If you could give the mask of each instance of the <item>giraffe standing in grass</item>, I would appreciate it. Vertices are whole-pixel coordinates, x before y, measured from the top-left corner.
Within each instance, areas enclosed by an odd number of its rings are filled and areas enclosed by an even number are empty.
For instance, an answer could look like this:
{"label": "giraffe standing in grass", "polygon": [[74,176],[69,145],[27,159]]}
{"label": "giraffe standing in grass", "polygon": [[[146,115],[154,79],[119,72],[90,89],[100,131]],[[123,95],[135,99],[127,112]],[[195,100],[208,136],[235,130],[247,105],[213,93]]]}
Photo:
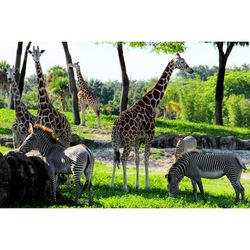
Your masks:
{"label": "giraffe standing in grass", "polygon": [[76,69],[76,73],[78,81],[79,87],[78,97],[81,109],[82,116],[82,120],[81,125],[85,126],[85,112],[87,107],[90,106],[93,110],[95,113],[97,117],[97,123],[99,128],[103,128],[102,127],[100,119],[100,102],[98,97],[90,90],[85,81],[81,73],[79,62],[72,64],[68,64],[68,67],[71,67]]}
{"label": "giraffe standing in grass", "polygon": [[16,117],[14,122],[12,126],[13,136],[13,142],[14,148],[16,148],[20,146],[24,140],[28,135],[29,124],[31,123],[33,126],[35,122],[35,116],[34,116],[29,112],[27,108],[21,100],[21,98],[17,83],[15,79],[15,75],[17,71],[14,67],[8,67],[6,70],[7,77],[9,84],[11,87],[14,103]]}
{"label": "giraffe standing in grass", "polygon": [[71,139],[71,128],[69,123],[67,119],[64,115],[59,112],[55,110],[49,98],[48,94],[46,90],[46,81],[44,76],[42,70],[40,62],[40,57],[44,50],[39,50],[39,48],[37,45],[37,49],[33,45],[33,51],[28,50],[32,56],[35,63],[36,72],[37,76],[38,88],[38,97],[39,101],[38,106],[38,111],[37,124],[43,125],[52,129],[57,137],[58,137],[61,144],[67,147],[70,145]]}
{"label": "giraffe standing in grass", "polygon": [[[114,189],[114,181],[116,166],[119,166],[120,161],[122,162],[123,172],[123,180],[124,190],[128,191],[127,185],[126,168],[128,157],[133,147],[134,147],[135,151],[136,177],[136,189],[139,189],[139,149],[142,142],[145,142],[145,150],[144,154],[146,183],[145,185],[146,189],[150,188],[148,175],[149,159],[151,142],[154,136],[155,126],[155,110],[163,96],[168,84],[169,80],[174,69],[179,69],[184,70],[190,73],[194,72],[187,64],[184,59],[178,55],[169,62],[162,75],[154,87],[131,107],[120,114],[120,115],[116,120],[112,129],[112,145],[114,152],[114,161],[112,177],[112,181],[110,187]],[[123,152],[121,158],[119,149],[123,147]]]}

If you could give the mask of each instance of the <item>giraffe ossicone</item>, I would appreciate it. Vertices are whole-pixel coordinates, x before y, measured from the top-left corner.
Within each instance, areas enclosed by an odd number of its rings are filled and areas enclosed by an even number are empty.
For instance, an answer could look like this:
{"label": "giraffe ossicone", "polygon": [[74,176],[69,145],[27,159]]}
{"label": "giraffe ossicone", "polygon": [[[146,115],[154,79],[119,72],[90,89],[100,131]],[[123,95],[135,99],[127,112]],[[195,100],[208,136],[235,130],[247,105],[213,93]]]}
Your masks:
{"label": "giraffe ossicone", "polygon": [[[175,57],[169,62],[155,86],[140,99],[133,104],[130,108],[122,112],[116,120],[112,129],[112,145],[114,152],[114,158],[112,178],[110,187],[114,189],[114,181],[116,169],[121,160],[123,171],[123,182],[124,190],[128,191],[127,183],[126,168],[128,157],[133,147],[135,151],[136,179],[136,189],[139,189],[139,149],[142,142],[145,142],[144,160],[145,168],[145,175],[146,181],[145,185],[146,189],[150,189],[149,178],[149,173],[148,173],[150,149],[152,140],[153,140],[155,128],[155,110],[163,96],[168,84],[169,80],[174,69],[184,70],[189,73],[193,73],[193,71],[178,52]],[[121,158],[119,149],[123,147],[123,152]]]}

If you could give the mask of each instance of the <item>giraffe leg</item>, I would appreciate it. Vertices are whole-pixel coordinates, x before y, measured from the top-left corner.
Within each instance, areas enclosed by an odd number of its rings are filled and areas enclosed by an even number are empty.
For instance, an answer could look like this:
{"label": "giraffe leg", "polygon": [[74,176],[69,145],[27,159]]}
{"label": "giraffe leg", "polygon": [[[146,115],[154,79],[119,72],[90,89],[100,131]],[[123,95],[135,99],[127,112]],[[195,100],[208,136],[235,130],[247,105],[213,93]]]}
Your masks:
{"label": "giraffe leg", "polygon": [[117,165],[116,161],[114,159],[113,166],[112,179],[110,186],[111,189],[114,189],[114,181],[116,169],[116,165]]}
{"label": "giraffe leg", "polygon": [[94,113],[96,113],[97,119],[98,128],[101,129],[102,129],[102,126],[100,118],[100,109],[99,109]]}
{"label": "giraffe leg", "polygon": [[139,143],[136,143],[135,148],[135,156],[136,172],[136,190],[140,189],[139,188],[139,165],[140,161],[139,156],[139,147],[140,147]]}
{"label": "giraffe leg", "polygon": [[148,191],[150,189],[149,176],[148,170],[149,164],[150,149],[151,143],[153,136],[153,134],[148,134],[147,136],[146,134],[145,141],[145,151],[144,155],[145,167],[145,174],[146,180],[145,187]]}
{"label": "giraffe leg", "polygon": [[131,147],[129,146],[124,146],[124,148],[123,153],[121,158],[123,170],[123,181],[124,191],[127,192],[128,192],[127,182],[126,167],[129,154],[131,150]]}
{"label": "giraffe leg", "polygon": [[86,104],[85,103],[81,103],[81,107],[82,119],[81,125],[84,126],[85,126],[85,116]]}

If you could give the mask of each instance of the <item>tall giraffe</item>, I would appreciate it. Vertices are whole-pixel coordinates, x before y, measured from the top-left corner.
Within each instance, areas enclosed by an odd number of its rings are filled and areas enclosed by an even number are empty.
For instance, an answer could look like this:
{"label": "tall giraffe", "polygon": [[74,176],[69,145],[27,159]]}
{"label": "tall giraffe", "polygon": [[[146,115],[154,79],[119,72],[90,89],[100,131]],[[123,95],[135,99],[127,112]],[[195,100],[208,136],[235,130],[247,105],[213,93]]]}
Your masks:
{"label": "tall giraffe", "polygon": [[49,98],[48,94],[46,90],[46,81],[41,67],[40,60],[41,54],[46,50],[39,50],[38,45],[36,50],[34,45],[33,47],[33,51],[28,50],[32,56],[35,63],[36,72],[37,76],[38,88],[38,97],[39,101],[38,106],[38,110],[37,123],[45,126],[51,128],[59,139],[60,142],[66,147],[70,145],[71,139],[71,128],[69,123],[67,119],[64,115],[59,112],[55,110]]}
{"label": "tall giraffe", "polygon": [[[145,165],[146,189],[150,188],[148,173],[149,159],[151,142],[154,136],[155,126],[155,110],[163,96],[172,73],[175,68],[183,70],[193,74],[193,71],[187,64],[184,59],[178,55],[170,61],[164,71],[160,78],[154,87],[131,107],[120,114],[120,115],[116,120],[112,129],[112,145],[114,152],[114,161],[112,179],[110,187],[114,189],[114,181],[116,166],[119,166],[120,161],[122,162],[123,172],[123,178],[124,190],[128,192],[127,184],[126,169],[126,165],[129,154],[134,146],[135,152],[136,176],[136,189],[139,189],[139,149],[142,142],[144,141],[145,145],[144,157]],[[123,152],[121,158],[119,150],[123,146]]]}
{"label": "tall giraffe", "polygon": [[28,131],[30,123],[34,126],[35,120],[35,116],[34,116],[29,112],[27,108],[21,100],[20,94],[17,83],[15,79],[15,75],[17,71],[14,67],[8,67],[6,70],[7,78],[12,92],[15,110],[16,116],[15,120],[12,126],[13,136],[13,142],[14,148],[18,148],[27,136],[29,134]]}
{"label": "tall giraffe", "polygon": [[97,118],[98,127],[101,128],[102,128],[101,122],[100,119],[100,101],[98,97],[90,90],[85,81],[81,73],[79,62],[72,64],[68,64],[68,67],[71,67],[76,69],[76,73],[78,81],[79,87],[78,98],[80,103],[82,115],[82,120],[81,125],[85,126],[85,111],[88,106],[90,106],[96,114]]}

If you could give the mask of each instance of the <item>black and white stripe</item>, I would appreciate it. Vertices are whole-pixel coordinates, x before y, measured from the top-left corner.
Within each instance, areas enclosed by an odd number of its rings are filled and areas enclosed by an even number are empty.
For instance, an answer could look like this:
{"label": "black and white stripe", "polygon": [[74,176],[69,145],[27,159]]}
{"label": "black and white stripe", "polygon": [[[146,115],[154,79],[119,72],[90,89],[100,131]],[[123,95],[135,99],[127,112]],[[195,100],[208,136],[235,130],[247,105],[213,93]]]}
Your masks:
{"label": "black and white stripe", "polygon": [[192,181],[194,197],[197,201],[197,190],[196,185],[198,184],[200,190],[204,200],[206,201],[202,184],[201,178],[205,178],[212,179],[219,178],[223,176],[227,176],[233,187],[235,191],[236,195],[235,202],[238,203],[239,199],[239,195],[240,193],[244,202],[244,189],[240,182],[241,173],[243,169],[246,169],[245,165],[243,164],[235,154],[203,153],[194,151],[183,154],[173,165],[166,176],[164,176],[168,178],[168,188],[170,196],[175,196],[179,193],[178,185],[181,180],[185,176],[189,177]]}
{"label": "black and white stripe", "polygon": [[[92,153],[85,145],[81,144],[69,147],[65,147],[60,144],[56,139],[54,139],[51,133],[45,130],[40,127],[34,128],[34,132],[33,132],[28,136],[19,149],[20,152],[26,153],[34,149],[38,149],[41,154],[45,159],[48,164],[47,172],[49,177],[51,181],[54,201],[56,202],[57,174],[61,173],[66,174],[73,173],[76,189],[76,202],[77,204],[82,189],[86,189],[89,194],[89,204],[92,204],[92,175],[94,163],[94,158]],[[81,184],[80,179],[83,172],[85,173],[86,181],[84,185]]]}

